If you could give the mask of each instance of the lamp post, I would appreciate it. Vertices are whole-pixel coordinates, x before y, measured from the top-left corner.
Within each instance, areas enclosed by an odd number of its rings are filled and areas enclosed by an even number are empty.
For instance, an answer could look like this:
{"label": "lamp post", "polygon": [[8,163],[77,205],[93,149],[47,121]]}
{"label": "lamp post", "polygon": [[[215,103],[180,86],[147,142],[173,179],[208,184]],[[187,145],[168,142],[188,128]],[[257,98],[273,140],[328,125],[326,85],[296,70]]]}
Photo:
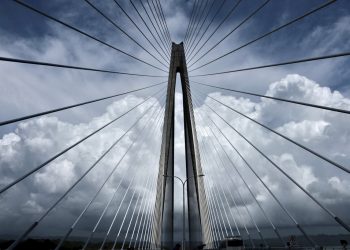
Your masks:
{"label": "lamp post", "polygon": [[173,175],[175,176],[162,175],[165,177],[174,178],[179,179],[183,186],[183,235],[182,244],[183,248],[181,249],[185,250],[185,185],[189,179],[199,177],[203,177],[204,175],[205,174],[202,174],[198,175],[194,175],[187,178],[183,181],[180,177]]}

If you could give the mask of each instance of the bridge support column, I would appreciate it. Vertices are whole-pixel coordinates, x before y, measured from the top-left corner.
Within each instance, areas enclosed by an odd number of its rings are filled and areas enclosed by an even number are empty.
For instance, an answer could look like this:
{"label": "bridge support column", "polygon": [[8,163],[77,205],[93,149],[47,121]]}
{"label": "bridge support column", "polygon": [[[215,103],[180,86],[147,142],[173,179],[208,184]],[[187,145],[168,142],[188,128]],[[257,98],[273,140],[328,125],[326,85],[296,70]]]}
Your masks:
{"label": "bridge support column", "polygon": [[[184,125],[185,137],[186,163],[186,173],[187,177],[194,176],[202,174],[202,170],[199,151],[191,96],[186,62],[183,43],[179,44],[172,43],[171,63],[170,64],[165,112],[161,151],[159,166],[159,172],[157,182],[157,194],[155,208],[155,218],[153,228],[153,242],[158,249],[160,247],[170,249],[174,248],[174,242],[173,238],[174,232],[174,178],[165,178],[164,175],[173,176],[174,172],[174,122],[176,73],[180,74],[183,96]],[[187,222],[189,233],[189,237],[186,247],[192,249],[202,244],[208,244],[210,239],[207,202],[202,178],[191,178],[187,184]]]}

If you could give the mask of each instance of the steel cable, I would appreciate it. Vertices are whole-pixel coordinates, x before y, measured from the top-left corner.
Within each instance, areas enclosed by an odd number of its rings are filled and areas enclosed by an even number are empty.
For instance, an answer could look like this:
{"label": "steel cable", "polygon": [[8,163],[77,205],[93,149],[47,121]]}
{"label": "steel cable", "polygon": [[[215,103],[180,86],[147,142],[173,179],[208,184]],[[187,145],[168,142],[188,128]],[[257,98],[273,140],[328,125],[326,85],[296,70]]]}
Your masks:
{"label": "steel cable", "polygon": [[233,6],[222,20],[211,33],[205,41],[200,47],[197,51],[187,63],[188,65],[196,56],[204,47],[210,40],[219,29],[225,22],[233,13],[242,1],[243,0],[237,0],[237,3]]}
{"label": "steel cable", "polygon": [[149,26],[139,11],[136,6],[133,2],[134,1],[130,0],[130,2],[136,12],[142,21],[149,32],[152,36],[155,41],[164,54],[164,55],[170,63],[169,51],[167,54],[166,49],[166,48],[162,46],[159,42],[159,39],[156,38],[153,32],[150,28]]}
{"label": "steel cable", "polygon": [[[123,7],[119,4],[117,0],[113,0],[114,2],[125,15],[137,29],[141,34],[147,41],[152,47],[157,54],[163,59],[166,64],[169,64],[169,62],[157,49],[149,39],[140,28],[132,18]],[[168,66],[166,65],[165,65],[166,67]]]}
{"label": "steel cable", "polygon": [[[246,182],[241,174],[231,159],[221,143],[214,132],[211,126],[207,123],[209,129],[211,133],[212,134],[222,150],[225,154],[226,157],[234,168],[236,172],[245,185],[251,195],[260,209],[262,213],[269,223],[274,231],[276,232],[276,236],[279,238],[282,243],[284,246],[284,242],[279,234],[277,229],[274,225],[271,220],[262,207],[249,186]],[[246,210],[250,217],[257,230],[258,233],[262,241],[267,245],[264,238],[261,233],[260,230],[251,214],[248,209],[246,205],[245,206]],[[235,181],[229,173],[230,173],[230,171],[226,169],[226,165],[224,164],[227,174],[230,177],[231,181],[235,186],[237,190],[237,192],[243,204],[245,204],[245,203],[235,183]],[[232,148],[236,150],[236,149],[229,140],[225,137],[224,138],[228,141]],[[199,111],[198,114],[200,117],[203,122],[204,120],[203,116],[199,114]],[[224,137],[224,135],[221,130],[217,127],[216,127],[219,131]],[[197,108],[199,108],[199,103],[197,99]],[[242,158],[243,162],[247,163],[244,158]],[[237,150],[236,153],[240,153]],[[205,116],[209,118],[207,115]]]}
{"label": "steel cable", "polygon": [[207,56],[210,52],[218,46],[227,38],[233,33],[240,27],[252,18],[262,10],[270,1],[271,0],[267,0],[260,5],[250,14],[244,19],[233,29],[229,32],[222,38],[216,43],[203,53],[195,62],[188,66],[190,68],[199,61],[203,58]]}
{"label": "steel cable", "polygon": [[118,71],[103,69],[84,67],[80,66],[68,65],[53,63],[38,61],[21,59],[17,58],[4,57],[0,57],[0,61],[10,62],[17,63],[25,64],[38,65],[51,67],[64,68],[80,70],[87,71],[98,72],[103,73],[116,74],[133,76],[150,77],[154,78],[155,77],[165,77],[167,76],[155,75],[143,74],[127,72]]}
{"label": "steel cable", "polygon": [[[100,187],[89,202],[87,204],[79,215],[73,223],[67,232],[64,236],[60,241],[55,250],[59,250],[62,245],[64,242],[69,236],[74,229],[77,224],[83,216],[90,206],[95,200],[102,190],[108,181],[113,175],[122,161],[134,145],[140,136],[138,134],[135,140],[130,144],[125,152],[114,167]],[[95,165],[103,159],[115,146],[122,138],[132,130],[151,109],[153,109],[157,102],[155,102],[150,108],[146,109],[140,117],[130,126],[128,130],[126,130],[122,136],[120,136],[116,142],[112,144],[112,146],[103,154],[102,155],[94,164]],[[152,114],[150,117],[143,127],[144,128],[148,123],[151,120],[152,116],[155,112],[154,110]],[[142,128],[141,131],[143,130]]]}
{"label": "steel cable", "polygon": [[75,27],[64,22],[45,13],[19,0],[12,0],[22,6],[35,12],[41,15],[66,27],[77,32],[78,33],[87,37],[102,44],[125,55],[142,63],[159,70],[167,73],[168,72],[164,70],[139,58],[128,53],[99,39]]}
{"label": "steel cable", "polygon": [[314,104],[303,102],[286,99],[281,98],[277,97],[269,96],[264,95],[251,92],[244,91],[233,89],[216,86],[205,83],[201,83],[193,80],[190,82],[200,85],[218,89],[225,90],[238,93],[254,96],[259,97],[275,100],[290,103],[306,106],[316,108],[337,112],[341,113],[350,114],[350,111],[348,110],[341,109],[325,106]]}
{"label": "steel cable", "polygon": [[143,2],[144,1],[140,0],[139,1],[143,9],[152,25],[152,26],[156,32],[157,35],[162,44],[168,53],[170,57],[170,47],[165,44],[160,34],[159,33],[157,28],[156,28],[154,23]]}
{"label": "steel cable", "polygon": [[201,33],[201,32],[203,29],[203,27],[207,20],[210,14],[212,9],[213,9],[215,2],[215,0],[212,0],[212,2],[208,9],[204,18],[200,25],[199,29],[198,29],[195,37],[189,45],[188,52],[189,53],[185,53],[189,55],[192,53],[194,44],[198,41],[197,39]]}
{"label": "steel cable", "polygon": [[[297,182],[280,167],[256,146],[241,133],[238,131],[220,115],[213,109],[208,105],[206,104],[204,105],[207,107],[213,112],[230,127],[243,139],[257,151],[262,156],[269,162],[286,177],[304,193],[312,200],[324,211],[328,214],[341,226],[345,229],[350,232],[350,227],[346,224],[337,216],[323,205],[310,193]],[[294,221],[299,230],[306,236],[307,235],[300,226],[294,219]],[[314,241],[310,240],[309,239],[310,243]],[[289,212],[287,213],[291,216]]]}
{"label": "steel cable", "polygon": [[51,110],[41,112],[12,119],[0,122],[0,126],[2,126],[13,123],[33,118],[64,110],[65,110],[76,107],[81,106],[88,104],[105,100],[116,97],[121,96],[135,92],[151,88],[165,83],[166,82],[162,82],[160,83],[154,84],[147,87],[137,89],[121,93],[116,94],[109,96],[91,100],[71,105],[53,109]]}
{"label": "steel cable", "polygon": [[[91,7],[103,17],[111,24],[117,29],[125,35],[138,46],[149,55],[154,59],[160,63],[162,65],[167,68],[167,65],[162,62],[147,49],[132,37],[123,29],[115,22],[105,14],[98,8],[88,0],[83,0]],[[114,2],[119,6],[120,6],[115,0]]]}
{"label": "steel cable", "polygon": [[161,89],[146,99],[124,113],[115,118],[109,122],[98,128],[98,129],[79,140],[69,146],[60,152],[56,154],[44,162],[33,169],[29,171],[20,177],[11,182],[0,189],[0,194],[4,192],[21,181],[25,179],[32,174],[36,172],[54,160],[68,151],[81,143],[100,131],[105,128],[132,111],[138,107],[143,104],[156,95],[163,89]]}
{"label": "steel cable", "polygon": [[202,40],[205,34],[206,34],[216,17],[219,13],[227,0],[223,0],[220,5],[219,7],[213,16],[211,20],[208,24],[200,38],[197,42],[193,49],[192,50],[188,55],[189,61],[192,60],[192,55],[195,51],[198,45]]}
{"label": "steel cable", "polygon": [[[188,42],[188,46],[186,46],[185,54],[188,54],[192,46],[193,40],[194,42],[197,38],[202,27],[204,23],[202,20],[206,21],[205,20],[207,19],[203,19],[203,15],[205,14],[205,11],[208,5],[209,1],[210,0],[205,0],[205,3],[202,11],[201,12],[200,16],[198,18],[198,22],[197,20],[196,25],[193,32],[193,36],[191,38]],[[210,6],[209,8],[208,15],[210,11]],[[214,0],[213,0],[213,4],[214,2]],[[202,23],[201,24],[201,25],[198,24]],[[199,30],[198,28],[199,26]]]}
{"label": "steel cable", "polygon": [[[237,51],[266,37],[296,22],[330,5],[336,2],[338,0],[331,0],[326,2],[314,9],[290,21],[276,28],[275,28],[268,32],[244,44],[235,49],[228,52],[216,58],[189,71],[190,72],[197,70],[212,63],[229,55]],[[189,66],[191,67],[193,64]]]}

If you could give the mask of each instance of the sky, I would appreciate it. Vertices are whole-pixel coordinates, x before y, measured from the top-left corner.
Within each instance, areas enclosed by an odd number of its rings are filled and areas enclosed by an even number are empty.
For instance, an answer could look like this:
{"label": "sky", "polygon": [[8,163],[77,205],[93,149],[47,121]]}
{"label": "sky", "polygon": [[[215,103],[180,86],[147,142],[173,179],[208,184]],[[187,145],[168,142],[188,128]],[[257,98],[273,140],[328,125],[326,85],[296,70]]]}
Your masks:
{"label": "sky", "polygon": [[[245,204],[266,236],[272,237],[270,226],[244,184],[231,166],[232,162],[237,166],[271,220],[281,229],[284,236],[294,233],[299,234],[290,220],[230,146],[229,141],[236,146],[294,217],[310,234],[323,233],[347,233],[335,221],[237,135],[233,130],[207,107],[210,106],[258,147],[326,207],[350,225],[349,198],[350,181],[348,174],[262,128],[207,96],[214,98],[348,168],[350,132],[348,115],[269,100],[201,86],[191,81],[343,109],[350,110],[349,61],[346,57],[286,66],[197,78],[196,74],[210,73],[349,51],[350,47],[350,2],[345,0],[338,0],[333,4],[292,25],[203,68],[189,72],[205,181],[212,199],[223,198],[222,215],[227,214],[234,234],[236,234],[231,214],[235,214],[239,228],[244,236],[244,223],[257,238]],[[118,185],[119,189],[97,232],[97,237],[103,237],[120,201],[124,200],[109,239],[114,239],[120,227],[123,236],[138,196],[145,197],[144,205],[154,202],[154,183],[146,181],[155,179],[160,148],[165,84],[150,89],[29,120],[0,127],[0,187],[6,185],[64,148],[145,100],[156,91],[160,92],[130,113],[1,195],[0,210],[0,235],[4,237],[14,237],[36,220],[121,136],[149,109],[132,130],[123,137],[117,145],[72,191],[40,224],[30,235],[37,236],[57,236],[65,233],[92,197],[134,140],[138,139],[71,235],[82,236],[91,230]],[[167,73],[137,61],[33,12],[10,0],[3,0],[0,9],[0,56],[161,76],[155,77],[128,76],[0,62],[0,113],[1,121],[147,86],[167,80]],[[321,5],[324,1],[316,0],[302,1],[272,0],[252,18],[234,32],[210,53],[204,53],[265,1],[252,0],[242,2],[198,55],[206,54],[195,66],[199,66]],[[29,1],[25,2],[98,38],[163,69],[168,70],[109,23],[84,1]],[[177,43],[183,42],[194,0],[161,1],[172,40]],[[102,1],[90,1],[124,29],[141,44],[154,53],[154,49],[112,0]],[[181,88],[178,80],[175,114],[175,172],[183,178],[185,161]],[[226,0],[204,37],[210,34],[237,1]],[[142,31],[150,37],[129,1],[119,1],[120,4],[140,26]],[[176,219],[181,217],[181,185],[176,183]],[[223,0],[216,0],[204,26],[208,23]],[[180,218],[176,223],[176,238],[180,239],[181,232]],[[209,118],[216,122],[228,139],[223,138]],[[231,162],[224,154],[221,144],[230,156]],[[217,134],[219,145],[211,132],[211,128]],[[130,210],[124,224],[123,215]],[[217,155],[212,144],[220,149]],[[140,9],[140,1],[134,1]],[[139,212],[136,208],[134,221]]]}

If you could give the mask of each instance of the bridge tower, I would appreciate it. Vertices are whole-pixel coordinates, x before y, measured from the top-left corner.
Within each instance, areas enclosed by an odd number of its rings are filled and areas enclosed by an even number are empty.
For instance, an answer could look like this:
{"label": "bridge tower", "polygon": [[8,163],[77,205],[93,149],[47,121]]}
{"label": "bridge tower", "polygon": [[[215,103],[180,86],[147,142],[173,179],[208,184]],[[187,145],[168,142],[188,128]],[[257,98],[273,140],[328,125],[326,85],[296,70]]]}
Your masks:
{"label": "bridge tower", "polygon": [[[184,127],[185,143],[186,171],[186,176],[188,177],[202,174],[202,170],[197,138],[189,81],[183,43],[178,44],[172,43],[172,48],[168,82],[164,121],[158,179],[157,180],[157,194],[155,208],[155,218],[153,226],[153,241],[157,248],[160,247],[172,249],[174,245],[173,235],[174,231],[174,178],[165,178],[164,175],[170,176],[174,176],[174,115],[176,75],[180,74],[183,97]],[[191,249],[199,245],[211,242],[210,238],[207,203],[204,186],[203,178],[190,178],[187,184],[187,221],[189,236],[186,247]]]}

